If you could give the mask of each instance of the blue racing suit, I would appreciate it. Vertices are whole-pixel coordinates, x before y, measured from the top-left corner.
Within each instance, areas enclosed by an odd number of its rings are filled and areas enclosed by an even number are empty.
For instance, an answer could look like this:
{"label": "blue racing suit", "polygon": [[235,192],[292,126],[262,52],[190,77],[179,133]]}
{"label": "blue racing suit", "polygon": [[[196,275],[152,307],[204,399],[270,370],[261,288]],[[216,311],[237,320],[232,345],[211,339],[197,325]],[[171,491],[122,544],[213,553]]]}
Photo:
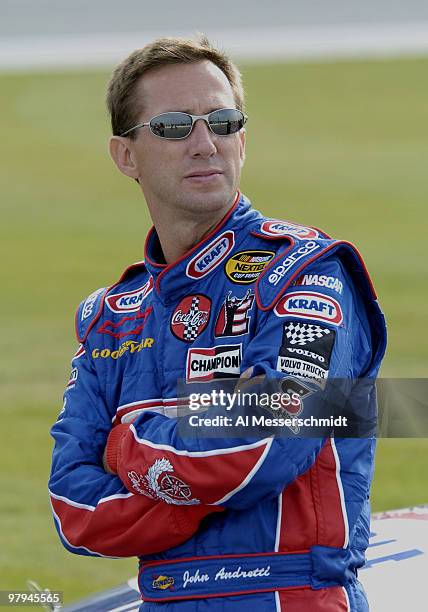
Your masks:
{"label": "blue racing suit", "polygon": [[[174,264],[164,265],[157,233],[153,227],[146,240],[145,260],[128,268],[115,285],[95,292],[80,304],[76,316],[78,344],[61,412],[52,429],[55,444],[49,489],[56,527],[65,547],[76,554],[119,557],[140,556],[139,584],[144,602],[140,609],[185,612],[255,610],[297,612],[362,612],[369,609],[357,577],[357,569],[363,565],[369,532],[369,490],[373,474],[374,438],[273,436],[268,432],[260,438],[183,436],[179,429],[177,378],[193,384],[237,377],[247,370],[273,378],[293,377],[318,388],[331,379],[375,378],[386,346],[385,322],[363,262],[352,244],[330,239],[322,230],[264,217],[239,193],[232,208],[211,233]],[[107,464],[114,474],[106,472],[101,461],[107,444]]]}

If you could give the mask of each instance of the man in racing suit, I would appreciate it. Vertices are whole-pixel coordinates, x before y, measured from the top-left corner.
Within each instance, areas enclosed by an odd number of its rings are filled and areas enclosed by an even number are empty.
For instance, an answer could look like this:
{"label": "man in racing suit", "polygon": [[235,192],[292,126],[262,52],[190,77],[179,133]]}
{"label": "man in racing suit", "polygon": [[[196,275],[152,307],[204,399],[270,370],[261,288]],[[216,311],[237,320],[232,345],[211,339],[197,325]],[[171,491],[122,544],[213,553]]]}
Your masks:
{"label": "man in racing suit", "polygon": [[[61,414],[52,429],[55,444],[49,488],[56,527],[64,546],[75,554],[140,558],[139,584],[144,602],[141,610],[286,611],[362,612],[369,609],[356,570],[363,565],[369,532],[369,491],[373,468],[374,439],[287,436],[231,437],[183,436],[178,425],[178,378],[194,384],[241,376],[296,377],[310,388],[321,387],[330,379],[375,378],[385,349],[385,326],[371,283],[358,252],[349,243],[333,240],[319,229],[263,217],[238,190],[244,147],[244,131],[228,110],[241,107],[235,74],[206,42],[158,40],[117,69],[109,89],[113,124],[112,157],[121,171],[141,184],[154,224],[146,239],[144,261],[130,266],[113,286],[96,291],[83,301],[76,314],[77,348]],[[114,92],[132,100],[123,80],[148,51],[173,57],[137,73],[136,88],[145,101],[136,114],[137,137],[131,130],[133,123],[120,125],[112,99]],[[217,126],[216,109],[225,109],[226,132]],[[162,122],[149,119],[162,115]]]}

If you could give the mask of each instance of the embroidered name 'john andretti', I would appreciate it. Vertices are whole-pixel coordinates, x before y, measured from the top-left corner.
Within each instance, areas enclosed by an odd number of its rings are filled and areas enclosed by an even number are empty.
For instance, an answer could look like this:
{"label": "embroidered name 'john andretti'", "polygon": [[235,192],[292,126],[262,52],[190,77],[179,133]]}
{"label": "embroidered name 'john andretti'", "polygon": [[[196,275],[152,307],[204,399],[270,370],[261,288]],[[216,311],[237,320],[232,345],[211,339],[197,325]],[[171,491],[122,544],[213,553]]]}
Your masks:
{"label": "embroidered name 'john andretti'", "polygon": [[189,262],[186,268],[186,275],[191,278],[198,279],[206,275],[218,266],[224,259],[234,246],[234,232],[229,230],[224,232],[207,246],[202,252],[198,252],[196,256]]}
{"label": "embroidered name 'john andretti'", "polygon": [[249,250],[247,251],[242,251],[233,255],[227,262],[225,265],[225,272],[228,278],[233,282],[239,284],[246,284],[255,282],[263,271],[266,266],[273,257],[275,253],[271,251],[257,250]]}
{"label": "embroidered name 'john andretti'", "polygon": [[135,312],[139,310],[142,302],[149,294],[153,288],[153,279],[152,277],[141,287],[135,290],[107,296],[106,300],[105,300],[108,307],[112,312],[120,313],[127,312]]}
{"label": "embroidered name 'john andretti'", "polygon": [[293,292],[287,294],[279,300],[274,309],[275,314],[280,317],[288,316],[303,318],[309,318],[322,320],[335,325],[340,325],[343,320],[343,314],[339,303],[331,297],[314,292]]}
{"label": "embroidered name 'john andretti'", "polygon": [[295,266],[297,262],[307,255],[311,254],[321,248],[319,244],[311,240],[300,247],[291,253],[283,260],[281,264],[277,265],[269,275],[268,282],[272,285],[276,286],[288,272],[290,270]]}
{"label": "embroidered name 'john andretti'", "polygon": [[270,576],[270,565],[258,567],[248,570],[243,570],[242,566],[238,566],[236,570],[231,571],[227,571],[225,566],[222,567],[212,576],[206,572],[202,573],[199,568],[192,574],[188,569],[183,574],[183,589],[189,586],[191,587],[196,584],[210,582],[212,577],[214,581],[223,580],[232,580],[265,577]]}
{"label": "embroidered name 'john andretti'", "polygon": [[187,363],[186,367],[187,377],[187,381],[193,381],[197,380],[206,381],[215,378],[222,378],[235,376],[239,376],[242,353],[242,344],[237,345],[221,345],[210,348],[201,348],[189,349],[187,356]]}
{"label": "embroidered name 'john andretti'", "polygon": [[289,222],[278,220],[270,220],[263,222],[259,230],[265,234],[273,237],[290,235],[302,239],[314,239],[319,237],[319,232],[312,228]]}

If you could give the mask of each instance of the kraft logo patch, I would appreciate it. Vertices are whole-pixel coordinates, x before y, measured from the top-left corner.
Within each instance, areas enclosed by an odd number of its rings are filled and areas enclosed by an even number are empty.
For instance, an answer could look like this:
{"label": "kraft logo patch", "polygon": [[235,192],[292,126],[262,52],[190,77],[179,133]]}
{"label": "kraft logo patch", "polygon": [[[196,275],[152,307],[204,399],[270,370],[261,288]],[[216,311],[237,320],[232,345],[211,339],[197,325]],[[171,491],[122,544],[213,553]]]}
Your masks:
{"label": "kraft logo patch", "polygon": [[198,279],[206,275],[218,266],[224,259],[234,246],[234,231],[225,231],[208,245],[203,251],[198,253],[188,264],[186,268],[186,275],[191,278]]}
{"label": "kraft logo patch", "polygon": [[187,381],[207,381],[216,378],[223,378],[239,376],[242,353],[242,344],[237,345],[221,345],[210,348],[201,348],[189,349],[187,356],[186,373],[187,371]]}
{"label": "kraft logo patch", "polygon": [[255,282],[273,257],[275,253],[271,251],[257,250],[249,250],[247,251],[242,251],[233,255],[227,262],[225,266],[225,272],[228,278],[233,282],[239,284],[247,284]]}
{"label": "kraft logo patch", "polygon": [[314,292],[293,292],[287,294],[279,300],[274,309],[275,314],[280,317],[289,316],[303,318],[318,319],[337,326],[341,324],[343,320],[343,314],[339,303],[333,298]]}
{"label": "kraft logo patch", "polygon": [[133,291],[110,295],[105,300],[108,307],[112,312],[118,313],[135,312],[139,310],[143,301],[153,289],[153,279],[151,276],[150,279],[141,287]]}
{"label": "kraft logo patch", "polygon": [[209,321],[211,308],[211,300],[207,297],[200,294],[187,296],[181,300],[174,312],[171,319],[171,331],[178,339],[187,342],[193,342],[206,327]]}
{"label": "kraft logo patch", "polygon": [[319,237],[319,232],[312,228],[289,222],[278,220],[270,220],[264,222],[261,226],[260,231],[266,235],[275,237],[291,235],[300,239],[314,239]]}

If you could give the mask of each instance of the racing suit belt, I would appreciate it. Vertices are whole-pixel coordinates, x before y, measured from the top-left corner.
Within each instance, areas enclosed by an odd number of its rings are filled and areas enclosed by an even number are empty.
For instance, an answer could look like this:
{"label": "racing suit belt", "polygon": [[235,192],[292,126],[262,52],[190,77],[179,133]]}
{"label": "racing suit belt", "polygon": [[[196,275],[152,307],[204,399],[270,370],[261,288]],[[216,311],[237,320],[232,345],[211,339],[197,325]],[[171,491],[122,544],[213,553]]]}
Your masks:
{"label": "racing suit belt", "polygon": [[310,549],[291,553],[273,553],[234,555],[223,555],[185,558],[176,560],[141,562],[138,582],[143,601],[168,601],[217,597],[283,590],[297,588],[323,588],[343,585],[349,579],[355,579],[355,573],[348,569],[349,550],[322,546],[314,546]]}

